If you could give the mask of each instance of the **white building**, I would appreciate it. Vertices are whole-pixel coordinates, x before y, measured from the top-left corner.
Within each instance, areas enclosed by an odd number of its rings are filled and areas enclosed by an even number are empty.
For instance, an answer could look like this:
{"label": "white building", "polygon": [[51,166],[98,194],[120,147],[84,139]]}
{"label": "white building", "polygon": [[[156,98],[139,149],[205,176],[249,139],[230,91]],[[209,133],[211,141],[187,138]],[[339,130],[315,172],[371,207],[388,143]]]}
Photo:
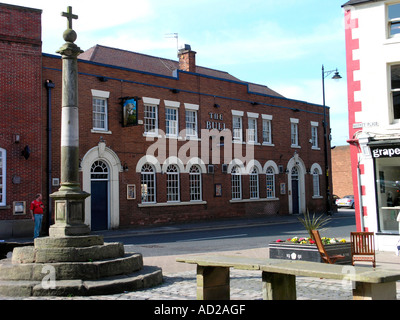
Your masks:
{"label": "white building", "polygon": [[395,251],[399,241],[400,183],[400,0],[351,0],[343,5],[345,12],[349,116],[349,128],[353,177],[356,206],[356,214],[357,230],[362,231],[373,231],[376,235],[376,245],[378,250],[387,251]]}

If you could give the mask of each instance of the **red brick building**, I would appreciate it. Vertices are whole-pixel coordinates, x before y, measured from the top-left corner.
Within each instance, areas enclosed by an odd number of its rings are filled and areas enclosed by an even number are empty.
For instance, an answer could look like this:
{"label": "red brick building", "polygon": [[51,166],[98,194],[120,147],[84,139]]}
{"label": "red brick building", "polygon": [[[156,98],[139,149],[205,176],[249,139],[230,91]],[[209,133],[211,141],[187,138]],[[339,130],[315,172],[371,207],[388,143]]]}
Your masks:
{"label": "red brick building", "polygon": [[[324,212],[326,208],[326,187],[323,173],[324,163],[323,106],[286,98],[265,86],[244,82],[225,72],[198,66],[195,61],[196,53],[187,45],[180,52],[179,62],[97,45],[82,54],[78,63],[79,78],[80,146],[82,189],[92,195],[86,202],[86,222],[95,230],[142,225],[249,216],[302,213],[308,208],[311,212]],[[41,161],[30,170],[40,169],[42,192],[47,194],[58,190],[60,154],[61,86],[61,57],[43,53],[38,64],[40,79],[31,79],[40,95],[37,99],[41,129],[36,132],[41,143]],[[27,199],[28,195],[10,194],[6,191],[6,208],[17,198]],[[14,219],[11,208],[1,210],[3,220]],[[9,171],[7,156],[6,185],[11,184],[13,173]],[[2,121],[5,131],[12,131],[12,122]],[[8,150],[10,143],[1,142],[0,147]],[[17,7],[1,5],[1,12],[10,7],[17,11]],[[330,145],[327,152],[330,160]]]}
{"label": "red brick building", "polygon": [[348,145],[346,146],[338,146],[333,149],[331,153],[332,161],[332,174],[333,194],[334,194],[340,197],[343,197],[347,195],[354,195],[353,186],[353,181],[351,161],[350,152],[350,146]]}
{"label": "red brick building", "polygon": [[[42,112],[42,92],[41,63],[42,57],[41,34],[41,10],[31,9],[0,4],[0,221],[0,235],[11,236],[27,229],[32,229],[32,224],[25,214],[26,205],[32,201],[36,193],[44,191],[45,186],[42,180],[42,172],[46,169],[42,157],[43,139],[41,130],[43,125]],[[21,154],[25,150],[25,157]]]}

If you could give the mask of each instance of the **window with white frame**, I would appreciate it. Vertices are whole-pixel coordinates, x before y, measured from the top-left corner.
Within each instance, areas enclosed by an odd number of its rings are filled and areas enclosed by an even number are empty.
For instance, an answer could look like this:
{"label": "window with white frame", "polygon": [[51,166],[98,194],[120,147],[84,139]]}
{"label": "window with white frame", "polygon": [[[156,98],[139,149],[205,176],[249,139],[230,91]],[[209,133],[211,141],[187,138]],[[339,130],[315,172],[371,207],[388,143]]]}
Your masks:
{"label": "window with white frame", "polygon": [[247,133],[248,137],[247,141],[251,143],[257,143],[257,118],[250,117],[249,119],[248,117],[248,129]]}
{"label": "window with white frame", "polygon": [[91,91],[92,95],[92,126],[94,131],[108,131],[108,100],[110,96],[110,92],[92,89]]}
{"label": "window with white frame", "polygon": [[400,34],[400,4],[394,4],[388,6],[388,14],[389,32],[389,36],[395,36],[399,34]]}
{"label": "window with white frame", "polygon": [[6,152],[5,150],[0,148],[0,206],[5,206],[6,204]]}
{"label": "window with white frame", "polygon": [[318,123],[316,122],[311,122],[311,140],[312,148],[317,149],[318,147]]}
{"label": "window with white frame", "polygon": [[315,168],[313,172],[313,195],[319,197],[320,195],[320,184],[319,173],[318,169]]}
{"label": "window with white frame", "polygon": [[266,184],[267,198],[275,198],[275,172],[273,168],[274,167],[268,167],[266,171]]}
{"label": "window with white frame", "polygon": [[179,183],[179,170],[177,166],[175,165],[169,165],[167,168],[166,172],[167,176],[167,202],[179,202],[180,200],[180,195],[179,188],[180,190]]}
{"label": "window with white frame", "polygon": [[153,166],[147,163],[142,167],[141,172],[141,197],[142,203],[155,203],[156,201],[156,183],[155,170]]}
{"label": "window with white frame", "polygon": [[107,118],[108,120],[107,112],[108,114],[107,107],[107,99],[95,97],[94,96],[92,101],[93,107],[93,129],[96,130],[104,131],[108,131],[108,123]]}
{"label": "window with white frame", "polygon": [[191,110],[187,110],[185,111],[186,119],[186,136],[191,137],[196,137],[198,136],[197,123],[197,111]]}
{"label": "window with white frame", "polygon": [[263,144],[272,144],[272,121],[269,119],[263,119]]}
{"label": "window with white frame", "polygon": [[242,122],[242,117],[238,116],[233,116],[233,141],[240,142],[242,142],[242,133],[243,129]]}
{"label": "window with white frame", "polygon": [[202,187],[201,170],[199,166],[198,165],[194,165],[190,168],[189,175],[189,179],[190,197],[190,201],[201,201],[202,199]]}
{"label": "window with white frame", "polygon": [[166,106],[165,110],[166,128],[166,135],[169,136],[178,136],[178,109],[174,108],[167,108]]}
{"label": "window with white frame", "polygon": [[234,166],[231,171],[231,178],[232,196],[232,200],[238,200],[242,199],[242,193],[241,176],[240,169],[238,166]]}
{"label": "window with white frame", "polygon": [[259,197],[259,173],[257,168],[255,167],[253,167],[250,173],[250,199],[258,199]]}
{"label": "window with white frame", "polygon": [[158,107],[157,105],[145,104],[144,107],[144,133],[147,134],[158,134]]}
{"label": "window with white frame", "polygon": [[291,146],[293,147],[297,147],[298,145],[298,137],[299,139],[298,132],[298,123],[299,123],[298,119],[291,119]]}
{"label": "window with white frame", "polygon": [[392,111],[393,122],[398,122],[400,119],[400,65],[392,65],[391,68],[391,89]]}

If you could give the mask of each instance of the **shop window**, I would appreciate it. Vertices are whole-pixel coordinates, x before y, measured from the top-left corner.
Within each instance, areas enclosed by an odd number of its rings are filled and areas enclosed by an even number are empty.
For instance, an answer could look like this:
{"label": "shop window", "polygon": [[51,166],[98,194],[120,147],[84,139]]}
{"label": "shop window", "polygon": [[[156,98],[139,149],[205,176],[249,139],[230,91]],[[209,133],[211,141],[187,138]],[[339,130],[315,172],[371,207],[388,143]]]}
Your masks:
{"label": "shop window", "polygon": [[397,221],[400,210],[400,166],[399,162],[400,158],[400,148],[385,148],[373,149],[373,155],[375,159],[375,173],[377,206],[379,229],[380,232],[399,235],[399,222]]}

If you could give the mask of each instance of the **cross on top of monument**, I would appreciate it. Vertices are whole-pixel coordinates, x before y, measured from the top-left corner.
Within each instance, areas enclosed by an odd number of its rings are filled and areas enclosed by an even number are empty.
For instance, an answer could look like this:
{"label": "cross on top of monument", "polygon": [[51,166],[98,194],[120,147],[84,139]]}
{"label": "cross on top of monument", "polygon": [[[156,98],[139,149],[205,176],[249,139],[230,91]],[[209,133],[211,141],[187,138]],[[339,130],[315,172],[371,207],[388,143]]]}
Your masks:
{"label": "cross on top of monument", "polygon": [[74,15],[72,12],[72,7],[68,5],[67,12],[62,12],[61,14],[62,16],[67,18],[67,27],[68,29],[72,29],[72,21],[73,19],[77,20],[78,19],[78,15]]}

